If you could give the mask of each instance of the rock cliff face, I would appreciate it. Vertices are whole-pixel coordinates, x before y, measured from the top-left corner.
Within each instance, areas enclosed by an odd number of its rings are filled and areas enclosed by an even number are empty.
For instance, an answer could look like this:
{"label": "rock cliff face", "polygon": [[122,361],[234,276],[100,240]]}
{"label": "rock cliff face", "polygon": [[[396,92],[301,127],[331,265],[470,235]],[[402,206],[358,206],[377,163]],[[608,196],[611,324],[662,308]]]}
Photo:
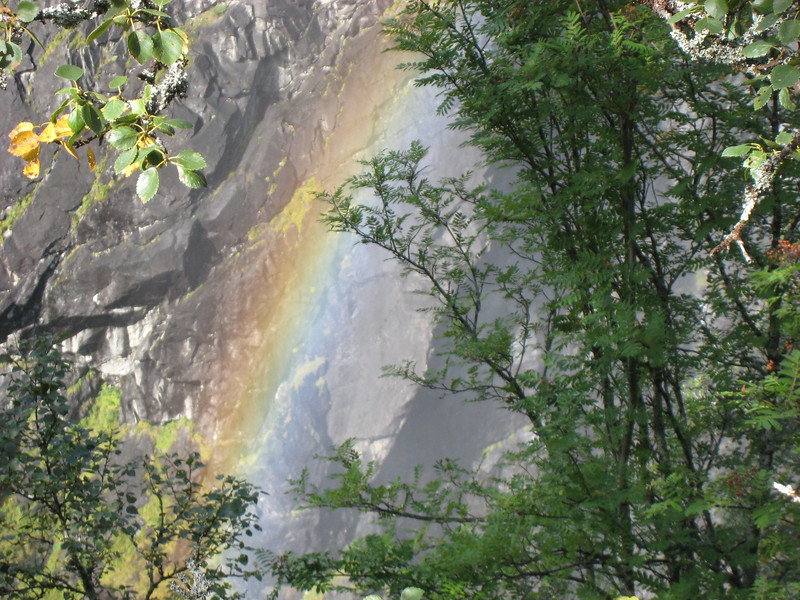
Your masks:
{"label": "rock cliff face", "polygon": [[[207,160],[208,190],[187,190],[168,178],[155,200],[143,206],[133,192],[133,181],[115,178],[108,167],[92,172],[62,154],[40,180],[32,183],[22,177],[21,164],[8,154],[0,162],[0,213],[7,225],[0,253],[0,341],[15,333],[45,329],[69,335],[67,345],[84,369],[91,367],[123,389],[125,419],[169,420],[180,414],[207,414],[232,385],[222,370],[232,356],[238,361],[248,361],[247,348],[264,344],[245,317],[252,288],[273,275],[284,243],[280,236],[254,235],[254,225],[267,223],[285,207],[296,189],[311,173],[341,108],[339,95],[361,47],[378,48],[376,22],[390,2],[386,0],[301,0],[237,1],[185,0],[169,5],[184,19],[194,40],[189,96],[173,112],[195,125],[190,137],[179,142],[201,152]],[[31,68],[24,68],[1,97],[0,131],[10,131],[19,120],[45,121],[58,82],[50,75],[58,64],[69,61],[92,73],[100,84],[125,70],[119,39],[87,49],[80,44],[80,30],[60,41],[68,54],[30,51]]]}
{"label": "rock cliff face", "polygon": [[[456,149],[460,140],[445,134],[445,122],[413,111],[436,106],[432,93],[420,100],[392,67],[398,59],[380,52],[385,46],[377,24],[391,0],[174,0],[170,5],[188,25],[193,42],[189,95],[171,113],[194,124],[190,134],[175,144],[202,152],[207,161],[207,190],[187,190],[167,173],[157,196],[144,206],[134,194],[134,181],[116,177],[102,162],[94,173],[64,154],[34,183],[22,177],[22,163],[10,155],[0,157],[0,220],[5,224],[0,255],[0,344],[10,336],[50,331],[68,335],[65,347],[82,373],[91,369],[122,390],[122,419],[162,423],[183,415],[190,418],[213,446],[239,454],[226,457],[272,493],[261,502],[266,547],[306,550],[345,542],[366,523],[352,516],[302,513],[279,491],[307,463],[318,480],[326,466],[310,457],[354,435],[369,458],[385,460],[381,477],[392,477],[444,455],[476,460],[483,448],[514,428],[512,420],[489,407],[445,401],[379,376],[381,365],[411,357],[423,365],[431,357],[434,333],[426,317],[417,313],[397,270],[364,247],[330,252],[307,191],[336,185],[354,171],[354,158],[368,158],[370,143],[400,148],[418,136],[432,146],[432,161],[447,155],[447,165],[433,165],[429,176],[456,175],[475,166],[475,157]],[[44,122],[57,83],[49,74],[66,61],[92,72],[101,85],[126,69],[118,39],[86,49],[74,31],[53,52],[33,52],[0,100],[0,132],[8,132],[21,120]],[[327,284],[306,263],[311,252],[323,256],[329,267]],[[329,293],[314,312],[301,303],[325,285]],[[301,326],[312,332],[303,343],[290,340],[284,329]],[[283,365],[278,375],[262,376],[265,361]],[[411,113],[392,126],[389,114],[399,108]],[[301,315],[290,327],[283,318],[287,306]],[[89,396],[97,387],[83,386]]]}
{"label": "rock cliff face", "polygon": [[[329,465],[311,458],[349,437],[359,437],[358,449],[382,465],[375,477],[385,480],[446,455],[474,464],[484,449],[490,464],[502,445],[488,446],[523,425],[489,406],[462,403],[379,378],[380,366],[406,357],[437,368],[435,329],[415,308],[397,272],[379,256],[348,251],[335,255],[332,280],[350,282],[328,298],[325,308],[308,315],[315,338],[283,345],[286,305],[291,291],[307,284],[305,258],[319,249],[309,190],[334,186],[352,171],[354,157],[362,158],[390,100],[408,92],[405,80],[395,75],[377,24],[394,0],[174,0],[168,5],[187,26],[192,40],[189,96],[174,105],[171,115],[191,122],[192,130],[173,144],[199,151],[207,160],[208,189],[188,190],[166,172],[158,195],[143,205],[134,192],[134,179],[114,177],[110,159],[93,171],[65,155],[43,157],[44,173],[35,183],[23,178],[22,162],[0,149],[0,353],[9,338],[45,331],[66,335],[64,346],[80,372],[97,371],[99,379],[122,388],[122,420],[161,423],[187,416],[214,447],[224,449],[232,433],[251,442],[231,441],[235,456],[221,466],[241,467],[270,494],[258,500],[264,536],[253,543],[269,549],[306,551],[340,546],[373,526],[359,514],[298,512],[283,483],[309,464],[311,481],[321,481]],[[100,86],[129,69],[120,39],[114,37],[88,49],[81,42],[85,28],[57,39],[44,37],[46,52],[31,47],[21,69],[0,97],[0,141],[20,121],[44,122],[53,108],[54,68],[66,62],[82,67]],[[435,146],[430,161],[447,160],[445,175],[457,175],[475,164],[439,124],[411,117],[409,129],[392,128],[390,146],[401,147],[416,136]],[[275,381],[260,375],[265,359],[286,365]],[[97,156],[114,155],[109,148],[99,147]],[[441,165],[433,165],[426,175],[435,178]],[[96,384],[82,388],[87,397],[96,391]],[[337,283],[323,284],[335,292]]]}

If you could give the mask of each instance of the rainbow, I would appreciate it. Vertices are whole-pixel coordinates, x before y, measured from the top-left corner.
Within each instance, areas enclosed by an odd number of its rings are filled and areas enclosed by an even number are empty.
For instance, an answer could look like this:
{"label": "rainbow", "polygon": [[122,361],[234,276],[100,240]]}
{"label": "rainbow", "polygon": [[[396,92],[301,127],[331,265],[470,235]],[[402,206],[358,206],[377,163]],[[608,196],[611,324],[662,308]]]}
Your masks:
{"label": "rainbow", "polygon": [[[428,317],[415,311],[422,301],[408,291],[416,283],[400,278],[400,269],[386,262],[379,250],[355,244],[351,236],[329,233],[319,219],[326,206],[315,198],[317,192],[334,189],[361,168],[356,161],[369,159],[385,148],[402,149],[418,138],[431,147],[431,162],[445,155],[448,163],[432,165],[425,175],[434,178],[462,174],[479,162],[475,149],[457,149],[465,136],[447,129],[448,119],[436,115],[437,98],[434,90],[415,87],[412,76],[395,68],[409,57],[383,51],[389,43],[374,27],[348,43],[340,66],[339,113],[321,151],[310,160],[315,167],[303,175],[292,197],[279,214],[260,226],[263,235],[256,241],[278,249],[268,286],[281,290],[278,300],[267,306],[256,301],[246,318],[254,330],[264,333],[255,368],[243,375],[233,360],[226,368],[237,383],[228,414],[213,443],[219,467],[244,474],[267,489],[280,489],[288,477],[295,477],[315,452],[322,452],[350,437],[371,438],[370,457],[381,458],[381,444],[391,436],[414,389],[401,381],[380,378],[381,367],[408,358],[424,363],[433,333]],[[351,401],[358,395],[357,410]]]}
{"label": "rainbow", "polygon": [[[233,397],[226,399],[225,419],[221,427],[217,427],[212,444],[216,468],[247,473],[261,484],[255,470],[265,461],[264,450],[279,421],[287,418],[287,391],[325,367],[336,348],[337,327],[347,327],[346,323],[332,323],[326,309],[352,294],[352,287],[360,284],[365,264],[374,259],[365,253],[354,251],[352,238],[329,233],[319,219],[326,206],[315,198],[319,192],[335,189],[358,170],[357,160],[372,157],[381,147],[390,145],[389,138],[404,130],[408,142],[410,133],[418,133],[410,106],[411,76],[396,69],[401,57],[394,53],[383,53],[388,44],[375,27],[362,32],[356,40],[348,43],[339,68],[341,76],[337,98],[339,109],[335,124],[325,140],[324,148],[312,157],[313,170],[303,174],[290,200],[278,215],[254,228],[253,245],[265,244],[276,258],[267,283],[271,290],[250,290],[253,296],[275,297],[274,289],[281,290],[277,302],[265,303],[254,302],[244,318],[251,326],[264,334],[255,368],[246,374],[240,371],[235,358],[223,368],[230,374]],[[315,376],[316,392],[322,393],[323,382]]]}

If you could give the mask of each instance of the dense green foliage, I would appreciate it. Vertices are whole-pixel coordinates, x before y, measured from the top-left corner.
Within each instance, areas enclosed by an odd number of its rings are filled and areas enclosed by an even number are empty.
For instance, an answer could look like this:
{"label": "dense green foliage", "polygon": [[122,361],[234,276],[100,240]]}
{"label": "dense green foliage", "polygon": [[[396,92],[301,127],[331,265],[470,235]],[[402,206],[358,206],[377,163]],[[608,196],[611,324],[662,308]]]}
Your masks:
{"label": "dense green foliage", "polygon": [[[743,172],[735,160],[721,156],[727,148],[797,127],[797,115],[773,94],[765,111],[753,112],[746,89],[727,66],[702,63],[677,48],[664,21],[647,8],[606,1],[443,0],[411,3],[387,27],[400,49],[422,58],[407,67],[422,70],[421,84],[437,87],[454,127],[467,131],[490,165],[514,170],[513,190],[471,189],[468,177],[433,183],[425,178],[426,151],[420,146],[383,154],[365,164],[368,170],[328,197],[330,227],[382,248],[424,284],[443,335],[444,370],[419,372],[414,364],[396,366],[391,372],[445,393],[498,402],[529,420],[535,439],[506,456],[505,467],[493,475],[472,473],[447,460],[437,466],[435,480],[373,485],[374,464],[365,464],[349,442],[330,459],[341,466],[331,485],[319,487],[302,475],[295,488],[310,506],[357,509],[378,514],[384,533],[364,537],[337,553],[260,555],[280,581],[304,589],[353,588],[363,593],[417,586],[432,598],[611,598],[636,595],[663,599],[796,598],[800,593],[797,505],[770,489],[774,481],[789,483],[800,473],[798,434],[798,272],[796,166],[784,163],[779,181],[766,190],[741,236],[754,263],[712,251],[740,219]],[[359,205],[351,194],[371,190],[375,200]]]}
{"label": "dense green foliage", "polygon": [[[202,482],[204,467],[196,452],[184,457],[160,451],[142,438],[120,436],[113,402],[103,401],[87,417],[77,422],[63,391],[67,366],[47,340],[26,345],[18,356],[7,357],[8,396],[1,401],[3,423],[0,440],[0,597],[20,599],[147,599],[165,596],[169,582],[179,583],[191,565],[203,565],[203,575],[215,597],[230,597],[228,575],[242,575],[246,564],[243,539],[250,527],[258,528],[249,509],[259,492],[248,483],[230,476],[219,476],[216,482]],[[227,564],[206,564],[230,547],[238,550]]]}

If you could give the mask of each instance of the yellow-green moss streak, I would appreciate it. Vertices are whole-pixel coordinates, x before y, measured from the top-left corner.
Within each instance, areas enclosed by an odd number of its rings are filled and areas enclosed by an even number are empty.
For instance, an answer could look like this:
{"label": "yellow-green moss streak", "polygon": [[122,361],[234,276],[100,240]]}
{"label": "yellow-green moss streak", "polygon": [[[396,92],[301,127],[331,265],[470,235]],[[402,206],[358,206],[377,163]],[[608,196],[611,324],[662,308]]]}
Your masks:
{"label": "yellow-green moss streak", "polygon": [[95,178],[89,191],[83,198],[81,205],[72,216],[72,226],[74,227],[78,225],[92,205],[105,199],[114,185],[113,180],[106,183],[101,182],[101,177],[108,159],[108,154],[106,154],[97,165],[95,169]]}
{"label": "yellow-green moss streak", "polygon": [[66,39],[76,32],[73,30],[61,29],[46,46],[42,55],[39,60],[39,63],[42,64],[57,50],[61,48]]}
{"label": "yellow-green moss streak", "polygon": [[12,206],[7,215],[0,223],[0,247],[1,249],[5,238],[5,232],[11,229],[15,222],[21,218],[31,203],[34,195],[35,189],[26,195]]}
{"label": "yellow-green moss streak", "polygon": [[225,13],[227,9],[227,3],[221,3],[213,6],[190,19],[187,23],[185,29],[190,35],[194,35],[201,29],[209,26],[217,22]]}
{"label": "yellow-green moss streak", "polygon": [[293,226],[300,231],[312,205],[312,203],[323,191],[319,184],[315,178],[311,178],[303,185],[296,189],[292,198],[282,211],[271,220],[269,226],[274,232],[285,234]]}
{"label": "yellow-green moss streak", "polygon": [[74,384],[70,386],[66,389],[66,393],[67,397],[71,398],[77,395],[81,390],[84,384],[91,382],[95,378],[97,377],[97,373],[93,370],[89,370],[85,375],[77,380]]}
{"label": "yellow-green moss streak", "polygon": [[94,400],[90,409],[86,417],[81,420],[81,425],[95,432],[109,432],[118,428],[119,424],[119,414],[121,399],[121,394],[120,389],[104,383],[99,393]]}

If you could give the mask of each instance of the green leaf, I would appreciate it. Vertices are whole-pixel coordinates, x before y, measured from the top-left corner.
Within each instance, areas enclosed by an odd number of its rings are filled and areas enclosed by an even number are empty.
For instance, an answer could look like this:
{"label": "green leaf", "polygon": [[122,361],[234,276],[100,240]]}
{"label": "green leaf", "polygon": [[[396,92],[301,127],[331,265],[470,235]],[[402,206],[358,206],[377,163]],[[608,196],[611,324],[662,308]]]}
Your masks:
{"label": "green leaf", "polygon": [[5,41],[0,40],[0,69],[4,69],[10,66],[13,61],[13,57],[12,52]]}
{"label": "green leaf", "polygon": [[180,37],[184,43],[184,49],[186,49],[186,46],[189,45],[189,37],[186,31],[179,27],[171,27],[170,30]]}
{"label": "green leaf", "polygon": [[788,44],[800,38],[800,21],[794,19],[783,22],[779,27],[778,34],[781,43]]}
{"label": "green leaf", "polygon": [[699,32],[702,32],[704,30],[708,30],[712,34],[718,34],[723,32],[724,28],[720,21],[712,17],[706,17],[699,20],[695,23],[694,29]]}
{"label": "green leaf", "polygon": [[[141,118],[132,114],[128,113],[129,114],[124,114],[116,119],[114,124],[136,124],[139,120]],[[130,107],[130,104],[126,102],[126,106]]]}
{"label": "green leaf", "polygon": [[773,12],[778,15],[782,13],[792,5],[793,0],[774,0],[773,5]]}
{"label": "green leaf", "polygon": [[775,524],[780,518],[783,513],[783,502],[773,502],[759,507],[754,510],[752,514],[753,521],[758,528],[763,530],[770,526]]}
{"label": "green leaf", "polygon": [[768,29],[777,23],[780,18],[778,15],[774,15],[771,13],[766,15],[759,21],[758,26],[754,29],[755,33],[760,33]]}
{"label": "green leaf", "polygon": [[119,89],[123,87],[128,81],[128,76],[121,75],[113,78],[109,83],[109,87],[112,89]]}
{"label": "green leaf", "polygon": [[707,500],[700,498],[702,499],[696,499],[689,504],[685,509],[684,514],[688,516],[694,516],[702,513],[709,508],[709,503]]}
{"label": "green leaf", "polygon": [[13,42],[0,41],[0,68],[7,68],[15,63],[19,64],[22,60],[22,52],[20,46]]}
{"label": "green leaf", "polygon": [[111,130],[107,135],[107,138],[110,144],[114,147],[121,150],[128,150],[136,145],[138,138],[138,134],[133,128],[126,126],[121,126]]}
{"label": "green leaf", "polygon": [[7,47],[11,49],[11,51],[14,62],[19,63],[22,61],[22,51],[19,45],[13,42],[7,42]]}
{"label": "green leaf", "polygon": [[79,96],[78,91],[73,85],[68,87],[62,88],[55,92],[56,95],[69,95],[72,100],[79,101]]}
{"label": "green leaf", "polygon": [[70,128],[74,134],[78,134],[83,130],[85,123],[82,115],[82,111],[77,107],[68,115],[67,121]]}
{"label": "green leaf", "polygon": [[86,40],[87,44],[94,42],[95,40],[108,30],[113,23],[113,22],[110,18],[102,23],[97,27],[87,36]]}
{"label": "green leaf", "polygon": [[105,95],[101,93],[97,92],[89,92],[99,103],[103,104],[103,105],[109,101],[109,98]]}
{"label": "green leaf", "polygon": [[206,168],[206,162],[200,153],[194,151],[186,150],[179,153],[173,161],[188,170],[196,170]]}
{"label": "green leaf", "polygon": [[742,49],[742,55],[748,58],[757,58],[765,55],[774,47],[772,43],[761,41],[752,43]]}
{"label": "green leaf", "polygon": [[774,14],[766,14],[759,23],[759,25],[754,29],[755,33],[760,33],[770,28],[778,21],[780,17]]}
{"label": "green leaf", "polygon": [[723,157],[739,157],[747,155],[751,150],[753,146],[750,144],[744,144],[726,148],[721,155]]}
{"label": "green leaf", "polygon": [[156,130],[169,136],[173,136],[176,133],[174,128],[170,126],[165,123],[161,123],[155,127]]}
{"label": "green leaf", "polygon": [[157,33],[153,36],[154,54],[157,60],[166,65],[171,65],[180,58],[183,53],[183,41],[180,36],[170,30],[165,30]]}
{"label": "green leaf", "polygon": [[108,120],[114,121],[122,115],[127,108],[127,104],[123,101],[117,98],[111,98],[105,105],[102,110],[103,116]]}
{"label": "green leaf", "polygon": [[773,89],[771,85],[767,85],[761,88],[760,88],[754,100],[754,110],[760,110],[769,100],[772,96]]}
{"label": "green leaf", "polygon": [[70,99],[65,99],[62,103],[50,116],[50,121],[55,123],[58,118],[64,110],[68,107],[70,103]]}
{"label": "green leaf", "polygon": [[139,9],[139,13],[140,12],[163,18],[169,18],[170,16],[169,14],[162,11],[151,9]]}
{"label": "green leaf", "polygon": [[33,40],[35,44],[44,50],[44,46],[43,45],[36,35],[35,35],[33,31],[32,31],[26,27],[22,27],[22,28],[29,37]]}
{"label": "green leaf", "polygon": [[78,138],[80,136],[81,132],[77,132],[79,133],[73,133],[73,135],[67,140],[66,144],[69,148],[73,148],[73,146],[75,142]]}
{"label": "green leaf", "polygon": [[778,65],[771,70],[770,77],[773,89],[781,89],[793,86],[800,80],[800,72],[796,67],[789,65]]}
{"label": "green leaf", "polygon": [[170,119],[165,122],[166,124],[171,126],[177,129],[192,129],[192,124],[187,121],[179,119]]}
{"label": "green leaf", "polygon": [[116,174],[120,174],[121,172],[135,161],[138,155],[138,147],[134,147],[121,153],[114,162],[114,169]]}
{"label": "green leaf", "polygon": [[726,0],[705,0],[704,7],[708,14],[716,19],[722,20],[728,11],[728,5]]}
{"label": "green leaf", "polygon": [[794,136],[788,131],[783,131],[776,136],[775,141],[778,144],[782,146],[787,144],[791,142]]}
{"label": "green leaf", "polygon": [[141,172],[137,180],[136,189],[137,194],[142,201],[146,203],[156,194],[159,186],[159,177],[157,169],[155,167],[151,167]]}
{"label": "green leaf", "polygon": [[146,114],[146,107],[144,101],[140,98],[129,101],[129,106],[131,110],[131,114],[138,117]]}
{"label": "green leaf", "polygon": [[419,600],[422,598],[424,591],[417,587],[408,587],[403,589],[401,593],[400,600]]}
{"label": "green leaf", "polygon": [[29,23],[34,20],[40,11],[38,3],[33,2],[26,0],[22,0],[17,7],[17,18],[24,23]]}
{"label": "green leaf", "polygon": [[197,171],[191,170],[186,170],[178,164],[177,168],[179,179],[184,185],[190,188],[195,189],[203,188],[207,187],[207,182],[203,174]]}
{"label": "green leaf", "polygon": [[796,109],[796,105],[791,98],[791,94],[788,88],[785,88],[780,90],[778,98],[781,105],[788,110],[792,110]]}
{"label": "green leaf", "polygon": [[58,67],[55,72],[55,76],[72,81],[76,81],[84,74],[83,70],[79,67],[72,65],[65,64]]}
{"label": "green leaf", "polygon": [[134,29],[128,36],[127,41],[128,52],[141,64],[146,63],[153,55],[154,46],[153,39],[145,33]]}
{"label": "green leaf", "polygon": [[85,104],[81,110],[84,122],[96,135],[102,135],[105,124],[101,112],[92,104]]}
{"label": "green leaf", "polygon": [[693,6],[682,10],[674,15],[668,19],[668,23],[671,24],[677,23],[690,14],[698,10],[698,6]]}

